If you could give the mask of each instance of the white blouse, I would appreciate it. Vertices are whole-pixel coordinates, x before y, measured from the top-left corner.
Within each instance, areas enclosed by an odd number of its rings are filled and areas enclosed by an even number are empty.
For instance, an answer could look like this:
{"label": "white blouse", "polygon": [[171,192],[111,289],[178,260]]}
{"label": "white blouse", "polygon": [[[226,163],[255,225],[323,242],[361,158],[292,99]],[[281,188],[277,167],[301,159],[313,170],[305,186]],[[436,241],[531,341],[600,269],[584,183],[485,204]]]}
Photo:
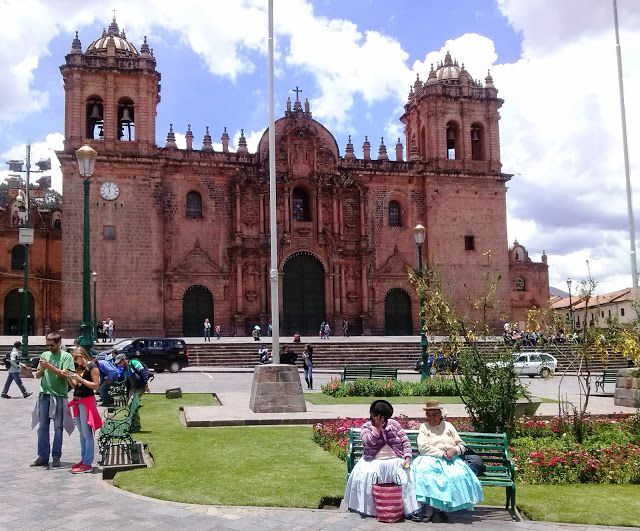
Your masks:
{"label": "white blouse", "polygon": [[442,458],[447,450],[452,449],[456,450],[456,455],[462,455],[465,450],[464,444],[453,425],[449,422],[442,420],[438,426],[432,426],[428,423],[424,423],[420,426],[417,440],[419,453],[425,455]]}

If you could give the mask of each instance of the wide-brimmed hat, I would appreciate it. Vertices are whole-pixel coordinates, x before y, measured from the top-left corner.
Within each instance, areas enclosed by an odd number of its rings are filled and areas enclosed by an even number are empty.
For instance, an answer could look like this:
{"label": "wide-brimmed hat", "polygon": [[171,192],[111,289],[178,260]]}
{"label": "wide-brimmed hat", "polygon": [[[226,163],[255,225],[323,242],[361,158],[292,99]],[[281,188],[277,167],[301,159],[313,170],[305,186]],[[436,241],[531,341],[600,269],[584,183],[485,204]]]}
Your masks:
{"label": "wide-brimmed hat", "polygon": [[434,410],[438,410],[442,413],[442,408],[438,401],[436,400],[427,400],[425,406],[423,409],[426,411]]}

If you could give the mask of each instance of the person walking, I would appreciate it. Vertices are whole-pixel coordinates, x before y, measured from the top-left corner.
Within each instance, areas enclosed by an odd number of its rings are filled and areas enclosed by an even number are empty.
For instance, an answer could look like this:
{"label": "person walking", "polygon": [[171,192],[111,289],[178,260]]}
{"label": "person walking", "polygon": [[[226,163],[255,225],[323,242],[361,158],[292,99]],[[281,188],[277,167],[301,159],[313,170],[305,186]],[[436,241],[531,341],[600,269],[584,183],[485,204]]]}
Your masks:
{"label": "person walking", "polygon": [[331,334],[331,328],[329,324],[329,322],[326,322],[324,326],[324,337],[325,339],[329,339]]}
{"label": "person walking", "polygon": [[[46,344],[49,350],[42,353],[35,375],[40,381],[40,392],[32,416],[32,428],[38,425],[37,433],[38,437],[37,453],[38,457],[30,466],[48,466],[51,454],[53,467],[61,467],[61,462],[63,435],[63,429],[70,434],[74,428],[73,420],[67,405],[68,386],[67,377],[68,371],[74,371],[74,362],[72,356],[61,348],[62,337],[56,332],[46,335]],[[54,432],[53,445],[50,447],[50,424],[53,420]]]}
{"label": "person walking", "polygon": [[323,320],[320,326],[319,335],[321,339],[324,339],[325,327],[325,323]]}
{"label": "person walking", "polygon": [[303,365],[306,383],[308,389],[313,389],[313,348],[311,344],[307,344],[303,351]]}
{"label": "person walking", "polygon": [[9,360],[8,375],[4,387],[0,396],[6,399],[10,399],[8,392],[12,383],[15,382],[22,393],[24,398],[27,398],[33,394],[27,391],[22,382],[20,375],[20,367],[19,363],[20,355],[20,349],[22,348],[22,344],[20,341],[16,341],[9,355]]}
{"label": "person walking", "polygon": [[342,326],[343,336],[345,337],[349,337],[349,326],[348,321],[347,319],[343,319]]}
{"label": "person walking", "polygon": [[114,341],[114,321],[109,317],[108,317],[106,322],[107,328],[107,332],[110,343]]}
{"label": "person walking", "polygon": [[204,340],[205,342],[209,341],[210,342],[211,341],[210,336],[211,338],[211,324],[209,318],[205,318],[203,327],[204,329]]}
{"label": "person walking", "polygon": [[216,339],[219,340],[220,340],[221,336],[221,325],[219,324],[218,323],[215,327],[215,331]]}
{"label": "person walking", "polygon": [[68,404],[73,416],[80,435],[81,460],[72,466],[71,472],[75,474],[92,472],[94,456],[94,433],[103,426],[102,418],[97,408],[95,396],[95,392],[99,387],[100,373],[97,363],[92,361],[86,350],[82,347],[78,347],[71,353],[77,368],[76,372],[68,373],[68,381],[70,385],[74,389],[73,398]]}

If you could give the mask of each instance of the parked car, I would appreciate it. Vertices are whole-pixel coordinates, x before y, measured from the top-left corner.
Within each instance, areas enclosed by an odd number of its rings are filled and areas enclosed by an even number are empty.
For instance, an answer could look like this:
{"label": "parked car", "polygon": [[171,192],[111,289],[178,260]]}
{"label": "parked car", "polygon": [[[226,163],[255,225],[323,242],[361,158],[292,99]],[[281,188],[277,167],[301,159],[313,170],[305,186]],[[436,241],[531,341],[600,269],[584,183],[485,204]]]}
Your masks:
{"label": "parked car", "polygon": [[[548,353],[542,352],[532,352],[530,353],[521,353],[513,355],[514,360],[513,364],[516,374],[523,375],[532,378],[536,376],[540,376],[546,378],[554,374],[557,368],[558,361],[555,357]],[[492,362],[487,365],[495,366],[503,362]]]}
{"label": "parked car", "polygon": [[185,367],[189,366],[188,351],[185,341],[177,338],[134,338],[120,341],[110,348],[99,353],[96,359],[104,359],[107,355],[123,353],[129,358],[137,357],[148,367],[159,373],[169,370],[169,372],[175,373]]}

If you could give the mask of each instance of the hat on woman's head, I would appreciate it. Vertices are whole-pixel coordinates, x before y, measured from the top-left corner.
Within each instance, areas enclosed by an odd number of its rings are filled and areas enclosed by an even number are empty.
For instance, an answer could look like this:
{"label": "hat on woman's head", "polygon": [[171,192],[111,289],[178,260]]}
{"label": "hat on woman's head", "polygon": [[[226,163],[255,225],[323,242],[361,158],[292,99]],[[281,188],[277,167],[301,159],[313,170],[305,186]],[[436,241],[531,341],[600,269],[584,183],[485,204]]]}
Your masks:
{"label": "hat on woman's head", "polygon": [[423,409],[426,411],[434,410],[438,410],[442,413],[442,408],[441,406],[437,400],[430,400],[426,401],[426,404]]}

